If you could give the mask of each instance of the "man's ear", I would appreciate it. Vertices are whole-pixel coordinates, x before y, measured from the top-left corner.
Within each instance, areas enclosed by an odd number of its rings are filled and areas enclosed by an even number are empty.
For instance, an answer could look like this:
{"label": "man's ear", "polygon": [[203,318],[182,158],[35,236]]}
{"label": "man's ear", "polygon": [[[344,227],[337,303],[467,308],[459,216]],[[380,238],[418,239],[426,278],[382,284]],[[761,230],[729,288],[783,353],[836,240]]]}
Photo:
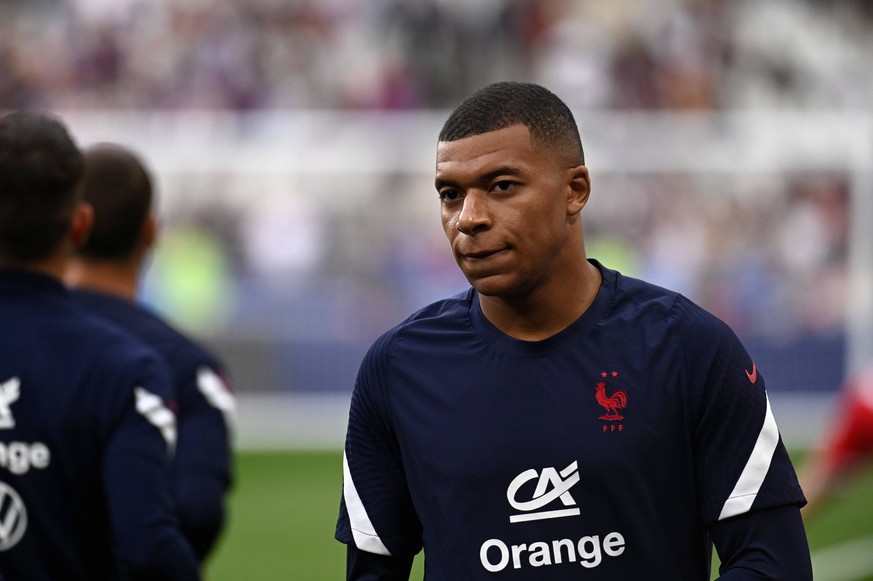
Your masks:
{"label": "man's ear", "polygon": [[567,205],[567,215],[575,215],[579,213],[587,203],[591,191],[590,176],[587,167],[583,165],[579,165],[569,169],[569,183]]}
{"label": "man's ear", "polygon": [[143,249],[149,249],[153,247],[157,239],[159,226],[156,216],[150,213],[143,222],[140,233],[140,242]]}
{"label": "man's ear", "polygon": [[76,248],[80,248],[85,245],[90,234],[93,223],[93,208],[88,202],[78,201],[74,207],[69,234],[70,243]]}

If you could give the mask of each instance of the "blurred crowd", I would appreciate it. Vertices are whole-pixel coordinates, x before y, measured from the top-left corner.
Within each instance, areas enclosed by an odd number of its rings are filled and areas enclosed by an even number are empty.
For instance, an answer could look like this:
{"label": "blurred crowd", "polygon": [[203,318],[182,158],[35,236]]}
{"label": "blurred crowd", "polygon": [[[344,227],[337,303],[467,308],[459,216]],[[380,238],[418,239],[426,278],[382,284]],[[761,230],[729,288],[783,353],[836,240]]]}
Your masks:
{"label": "blurred crowd", "polygon": [[707,110],[729,107],[867,107],[873,82],[870,0],[797,0],[617,0],[578,2],[571,0],[289,0],[5,0],[0,3],[0,109],[36,104],[46,108],[217,108],[239,110],[270,108],[345,108],[396,109],[453,107],[465,94],[489,81],[510,78],[541,82],[559,91],[574,107]]}
{"label": "blurred crowd", "polygon": [[736,177],[729,181],[718,175],[670,174],[633,179],[623,178],[600,180],[585,223],[592,243],[588,252],[627,273],[679,291],[716,313],[743,336],[767,336],[776,341],[809,333],[832,333],[844,326],[850,201],[847,176],[836,173],[799,173]]}

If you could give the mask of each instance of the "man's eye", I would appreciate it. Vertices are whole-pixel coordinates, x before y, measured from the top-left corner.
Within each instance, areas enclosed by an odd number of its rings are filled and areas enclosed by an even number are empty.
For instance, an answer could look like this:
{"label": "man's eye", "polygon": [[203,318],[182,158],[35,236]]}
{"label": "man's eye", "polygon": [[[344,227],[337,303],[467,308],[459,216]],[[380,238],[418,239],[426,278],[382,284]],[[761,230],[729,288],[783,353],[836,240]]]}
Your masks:
{"label": "man's eye", "polygon": [[493,189],[499,192],[507,192],[514,188],[517,184],[516,182],[505,180],[496,182],[493,186]]}
{"label": "man's eye", "polygon": [[450,202],[455,201],[461,198],[462,196],[460,191],[452,189],[445,189],[438,192],[440,200],[444,202]]}

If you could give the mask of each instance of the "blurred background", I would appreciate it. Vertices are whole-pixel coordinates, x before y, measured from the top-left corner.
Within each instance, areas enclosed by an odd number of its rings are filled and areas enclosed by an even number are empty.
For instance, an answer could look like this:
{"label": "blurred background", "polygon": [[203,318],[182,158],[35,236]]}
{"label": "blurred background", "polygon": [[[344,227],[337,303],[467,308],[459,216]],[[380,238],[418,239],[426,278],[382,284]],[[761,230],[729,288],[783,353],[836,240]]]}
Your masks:
{"label": "blurred background", "polygon": [[[728,322],[738,332],[763,373],[787,445],[802,454],[834,420],[834,397],[844,380],[873,359],[873,2],[867,0],[387,0],[0,0],[0,109],[44,109],[60,114],[82,145],[114,140],[139,150],[156,176],[163,233],[142,293],[145,301],[216,351],[230,367],[240,400],[240,496],[244,495],[247,462],[263,449],[335,453],[342,445],[348,400],[360,358],[376,336],[423,304],[466,288],[441,233],[433,175],[437,132],[449,112],[470,92],[491,81],[511,79],[541,82],[562,97],[575,112],[592,175],[593,195],[583,214],[590,254],[612,268],[680,291]],[[240,509],[211,575],[221,579],[241,557],[232,556],[244,510]],[[822,579],[864,579],[873,572],[869,556],[867,572],[839,573],[828,564],[816,569]],[[256,577],[249,562],[245,578],[318,579],[318,573]],[[849,552],[870,555],[870,540]],[[335,517],[335,501],[326,519],[329,537]],[[869,516],[873,493],[864,492]]]}

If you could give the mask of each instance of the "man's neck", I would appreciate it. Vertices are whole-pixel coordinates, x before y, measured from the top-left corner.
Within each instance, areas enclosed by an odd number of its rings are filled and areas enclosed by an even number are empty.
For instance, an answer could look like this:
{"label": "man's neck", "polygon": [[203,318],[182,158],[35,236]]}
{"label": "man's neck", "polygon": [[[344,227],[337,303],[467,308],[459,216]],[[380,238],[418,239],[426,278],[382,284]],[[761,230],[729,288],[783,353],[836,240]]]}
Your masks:
{"label": "man's neck", "polygon": [[120,297],[134,302],[137,296],[138,272],[135,267],[123,263],[101,262],[88,262],[77,259],[71,262],[64,275],[64,281],[69,287],[100,292]]}
{"label": "man's neck", "polygon": [[556,334],[566,328],[579,318],[593,303],[601,285],[602,277],[598,267],[586,261],[578,277],[568,277],[568,280],[574,280],[569,289],[559,289],[559,293],[544,294],[539,296],[529,296],[519,299],[479,295],[480,305],[485,316],[492,324],[504,333],[517,339],[529,341],[539,341]]}
{"label": "man's neck", "polygon": [[64,257],[58,255],[44,260],[34,261],[26,261],[8,260],[0,259],[0,268],[9,269],[21,270],[46,276],[59,280],[63,280],[67,262]]}

